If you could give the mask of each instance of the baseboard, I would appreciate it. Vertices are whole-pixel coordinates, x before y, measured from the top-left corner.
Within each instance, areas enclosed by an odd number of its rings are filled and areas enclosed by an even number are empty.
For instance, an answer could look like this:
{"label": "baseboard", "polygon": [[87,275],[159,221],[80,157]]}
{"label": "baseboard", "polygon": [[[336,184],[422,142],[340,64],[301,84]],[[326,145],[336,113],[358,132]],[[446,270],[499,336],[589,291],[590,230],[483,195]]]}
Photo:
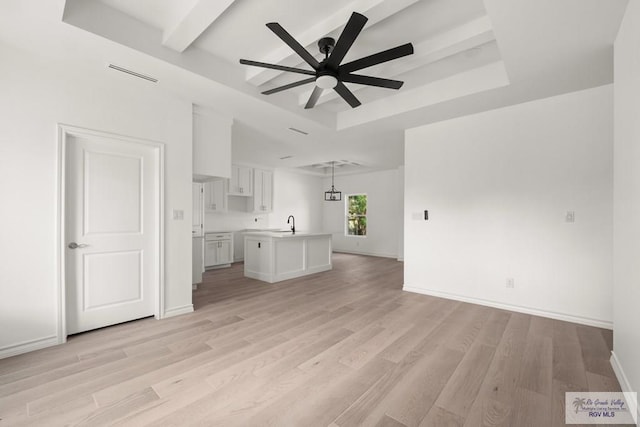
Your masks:
{"label": "baseboard", "polygon": [[633,391],[627,377],[624,372],[624,370],[617,357],[616,353],[612,350],[611,355],[610,362],[618,380],[620,384],[622,391]]}
{"label": "baseboard", "polygon": [[333,252],[336,253],[341,253],[350,254],[361,255],[378,257],[389,258],[397,259],[397,254],[385,254],[368,252],[360,251],[342,250],[333,248]]}
{"label": "baseboard", "polygon": [[176,316],[184,314],[192,313],[194,311],[193,306],[193,304],[189,304],[184,306],[178,307],[176,307],[165,310],[163,318],[167,318]]}
{"label": "baseboard", "polygon": [[60,344],[56,335],[47,337],[31,340],[16,344],[0,348],[0,359],[2,359],[13,356],[33,351],[52,346]]}
{"label": "baseboard", "polygon": [[[632,392],[637,393],[637,391],[632,389],[632,387],[616,354],[613,350],[611,354],[610,362],[614,372],[623,392]],[[631,404],[635,403],[637,408],[630,408],[630,410],[635,411],[637,415],[636,420],[640,420],[640,407],[637,402],[627,402]]]}
{"label": "baseboard", "polygon": [[416,293],[437,297],[454,300],[496,308],[511,311],[559,320],[613,330],[613,322],[602,320],[589,318],[568,314],[549,311],[528,307],[503,303],[493,301],[470,297],[444,292],[404,285],[403,290]]}

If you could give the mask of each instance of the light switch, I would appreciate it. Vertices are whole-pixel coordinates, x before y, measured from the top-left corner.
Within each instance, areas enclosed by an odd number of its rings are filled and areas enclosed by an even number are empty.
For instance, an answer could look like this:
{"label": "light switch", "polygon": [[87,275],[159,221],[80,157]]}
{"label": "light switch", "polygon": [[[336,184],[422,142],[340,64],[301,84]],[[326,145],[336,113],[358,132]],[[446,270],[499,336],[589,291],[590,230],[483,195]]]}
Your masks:
{"label": "light switch", "polygon": [[173,219],[176,220],[183,220],[184,218],[184,211],[182,210],[173,209]]}

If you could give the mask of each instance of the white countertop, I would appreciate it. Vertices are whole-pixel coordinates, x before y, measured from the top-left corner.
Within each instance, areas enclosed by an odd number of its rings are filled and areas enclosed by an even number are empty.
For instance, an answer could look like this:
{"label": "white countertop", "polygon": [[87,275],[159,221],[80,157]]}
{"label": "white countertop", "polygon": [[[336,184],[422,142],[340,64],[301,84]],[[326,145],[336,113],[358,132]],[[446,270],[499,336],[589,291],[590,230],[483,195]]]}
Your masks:
{"label": "white countertop", "polygon": [[278,232],[285,231],[281,228],[258,228],[254,229],[244,229],[222,230],[205,230],[205,234],[228,233],[234,233],[255,232],[264,232],[268,231],[273,232]]}
{"label": "white countertop", "polygon": [[290,232],[280,231],[248,231],[243,234],[246,236],[269,237],[276,238],[293,238],[316,237],[331,237],[330,233],[299,232],[297,232],[294,234]]}

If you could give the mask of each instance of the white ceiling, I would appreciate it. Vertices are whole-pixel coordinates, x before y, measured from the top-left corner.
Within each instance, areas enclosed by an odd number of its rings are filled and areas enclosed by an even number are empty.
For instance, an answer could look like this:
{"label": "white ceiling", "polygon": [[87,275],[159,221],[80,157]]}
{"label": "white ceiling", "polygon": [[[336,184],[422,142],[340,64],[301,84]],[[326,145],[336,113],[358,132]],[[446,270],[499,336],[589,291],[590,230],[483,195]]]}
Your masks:
{"label": "white ceiling", "polygon": [[[235,118],[233,160],[275,167],[299,167],[336,160],[346,160],[363,165],[367,170],[393,168],[403,164],[403,131],[407,128],[521,102],[610,83],[613,77],[612,45],[628,0],[351,0],[259,0],[2,0],[0,18],[0,41],[74,66],[69,69],[104,72],[105,63],[113,63],[159,79],[158,87]],[[307,65],[264,24],[277,21],[320,61],[317,39],[327,36],[337,38],[354,10],[370,19],[342,63],[409,42],[414,44],[415,54],[357,72],[406,81],[399,91],[346,84],[363,103],[354,110],[332,91],[327,89],[313,110],[303,109],[313,87],[312,83],[265,97],[262,91],[308,77],[241,65],[238,61],[242,58],[309,69]],[[290,126],[308,132],[308,136],[289,130]]]}

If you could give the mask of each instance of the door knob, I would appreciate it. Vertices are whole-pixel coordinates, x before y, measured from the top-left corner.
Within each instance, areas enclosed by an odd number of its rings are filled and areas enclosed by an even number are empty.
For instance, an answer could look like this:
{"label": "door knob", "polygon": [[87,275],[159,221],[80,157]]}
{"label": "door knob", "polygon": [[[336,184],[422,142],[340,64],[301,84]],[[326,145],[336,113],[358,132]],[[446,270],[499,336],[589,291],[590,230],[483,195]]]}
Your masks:
{"label": "door knob", "polygon": [[90,245],[84,244],[79,244],[75,242],[72,242],[68,244],[68,248],[73,249],[82,248],[84,248]]}

